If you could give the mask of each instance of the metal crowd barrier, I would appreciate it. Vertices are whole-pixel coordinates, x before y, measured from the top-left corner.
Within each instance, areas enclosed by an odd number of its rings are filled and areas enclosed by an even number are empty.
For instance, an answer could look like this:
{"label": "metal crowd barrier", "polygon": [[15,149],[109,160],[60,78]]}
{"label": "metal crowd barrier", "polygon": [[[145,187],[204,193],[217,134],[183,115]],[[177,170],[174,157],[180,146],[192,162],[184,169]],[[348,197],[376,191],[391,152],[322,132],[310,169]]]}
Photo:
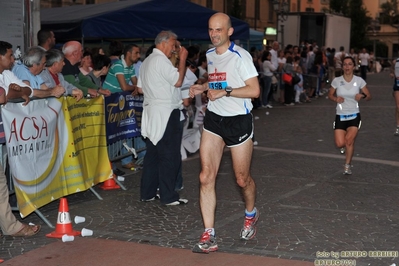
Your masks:
{"label": "metal crowd barrier", "polygon": [[[107,145],[108,151],[108,156],[111,163],[113,163],[121,160],[129,156],[133,155],[134,159],[135,159],[139,158],[137,154],[147,149],[145,148],[136,149],[132,146],[134,145],[130,146],[127,144],[129,141],[127,139],[123,139]],[[123,190],[127,190],[125,186],[116,178],[115,177],[115,181]],[[128,152],[124,154],[121,153],[121,150],[125,147]],[[141,163],[142,159],[136,161],[136,163]],[[130,143],[133,143],[133,137],[130,141]]]}
{"label": "metal crowd barrier", "polygon": [[[133,155],[134,159],[136,160],[136,164],[142,165],[143,158],[138,159],[138,154],[141,152],[146,150],[146,148],[145,147],[136,149],[134,146],[130,146],[126,143],[129,142],[125,139],[116,142],[112,144],[108,144],[108,154],[110,162],[116,162],[125,158],[131,155]],[[119,153],[123,147],[127,149],[130,152],[123,154]],[[134,138],[132,138],[132,143]]]}

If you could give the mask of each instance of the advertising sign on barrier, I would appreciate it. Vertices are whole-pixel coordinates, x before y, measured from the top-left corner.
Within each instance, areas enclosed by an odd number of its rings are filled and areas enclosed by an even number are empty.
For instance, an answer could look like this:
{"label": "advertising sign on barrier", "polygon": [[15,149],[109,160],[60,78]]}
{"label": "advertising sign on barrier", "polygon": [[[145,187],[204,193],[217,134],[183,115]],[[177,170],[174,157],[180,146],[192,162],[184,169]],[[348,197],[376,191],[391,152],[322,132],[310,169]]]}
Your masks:
{"label": "advertising sign on barrier", "polygon": [[104,114],[104,100],[101,96],[93,99],[83,99],[78,102],[72,97],[62,97],[58,99],[52,98],[32,101],[24,107],[21,103],[7,103],[2,109],[2,113],[8,157],[21,217],[24,217],[42,206],[63,196],[86,190],[95,185],[108,179],[112,174],[107,151]]}
{"label": "advertising sign on barrier", "polygon": [[142,109],[143,101],[143,96],[132,96],[130,92],[122,92],[118,93],[114,93],[109,96],[105,98],[106,123],[107,143],[110,144],[117,142],[115,141],[136,137],[141,135],[140,130],[138,118],[141,118]]}

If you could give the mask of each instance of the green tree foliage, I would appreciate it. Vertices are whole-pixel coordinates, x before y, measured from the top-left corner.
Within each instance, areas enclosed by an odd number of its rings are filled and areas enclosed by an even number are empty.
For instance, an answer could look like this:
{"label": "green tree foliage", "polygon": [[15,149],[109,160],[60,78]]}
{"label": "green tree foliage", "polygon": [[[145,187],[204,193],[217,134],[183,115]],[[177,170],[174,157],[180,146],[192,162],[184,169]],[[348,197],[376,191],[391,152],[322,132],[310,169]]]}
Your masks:
{"label": "green tree foliage", "polygon": [[345,16],[349,15],[348,14],[348,8],[349,0],[330,0],[330,8],[331,12],[341,14]]}
{"label": "green tree foliage", "polygon": [[232,14],[230,15],[236,18],[241,19],[243,18],[242,14],[242,10],[241,1],[239,0],[234,0],[232,4],[232,7],[230,13]]}
{"label": "green tree foliage", "polygon": [[[351,47],[344,47],[347,49],[352,48],[359,49],[363,48],[363,43],[367,40],[366,36],[367,30],[371,20],[372,19],[366,15],[368,11],[364,8],[363,4],[363,0],[330,0],[330,12],[335,13],[341,14],[350,18],[351,20],[351,40],[350,38]],[[398,1],[396,0],[390,0],[393,1]]]}
{"label": "green tree foliage", "polygon": [[[330,0],[330,12],[344,15],[351,18],[351,33],[350,48],[355,48],[355,50],[359,50],[365,48],[372,52],[373,49],[373,41],[369,40],[366,35],[367,31],[371,30],[370,25],[372,18],[367,15],[368,11],[363,7],[363,0]],[[399,24],[399,17],[398,4],[399,0],[389,0],[380,6],[382,11],[380,19],[381,24],[387,23],[388,24]],[[387,56],[387,47],[384,43],[376,42],[376,56]]]}
{"label": "green tree foliage", "polygon": [[349,5],[349,16],[351,19],[351,37],[350,44],[351,42],[351,47],[361,49],[363,45],[367,38],[366,37],[367,30],[370,23],[371,18],[367,16],[367,9],[363,5],[363,0],[350,0]]}
{"label": "green tree foliage", "polygon": [[383,24],[391,24],[389,25],[397,24],[399,23],[398,4],[398,0],[390,0],[380,5],[381,6],[380,23]]}

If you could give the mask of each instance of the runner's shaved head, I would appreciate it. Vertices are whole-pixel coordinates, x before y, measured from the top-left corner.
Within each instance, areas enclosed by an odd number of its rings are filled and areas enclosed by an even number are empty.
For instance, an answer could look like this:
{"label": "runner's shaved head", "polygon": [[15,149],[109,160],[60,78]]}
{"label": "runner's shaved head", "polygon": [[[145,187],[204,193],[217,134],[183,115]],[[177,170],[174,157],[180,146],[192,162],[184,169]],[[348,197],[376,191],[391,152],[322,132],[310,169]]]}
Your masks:
{"label": "runner's shaved head", "polygon": [[217,13],[216,13],[210,17],[209,22],[210,24],[212,20],[213,21],[218,21],[220,23],[224,23],[222,24],[226,26],[227,30],[228,29],[232,26],[231,24],[231,20],[229,16],[223,13],[219,13],[221,12]]}

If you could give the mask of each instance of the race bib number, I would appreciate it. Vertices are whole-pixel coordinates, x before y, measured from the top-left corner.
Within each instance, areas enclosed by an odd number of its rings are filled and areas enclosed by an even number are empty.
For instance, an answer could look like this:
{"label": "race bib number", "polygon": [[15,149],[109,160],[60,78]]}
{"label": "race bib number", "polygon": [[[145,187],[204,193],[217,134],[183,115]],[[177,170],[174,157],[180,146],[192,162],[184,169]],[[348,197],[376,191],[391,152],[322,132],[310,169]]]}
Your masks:
{"label": "race bib number", "polygon": [[349,115],[340,115],[340,121],[347,121],[355,119],[357,116],[357,114],[351,114]]}
{"label": "race bib number", "polygon": [[218,72],[214,73],[210,73],[208,76],[208,85],[210,89],[220,90],[224,89],[228,86],[227,83],[226,72]]}

